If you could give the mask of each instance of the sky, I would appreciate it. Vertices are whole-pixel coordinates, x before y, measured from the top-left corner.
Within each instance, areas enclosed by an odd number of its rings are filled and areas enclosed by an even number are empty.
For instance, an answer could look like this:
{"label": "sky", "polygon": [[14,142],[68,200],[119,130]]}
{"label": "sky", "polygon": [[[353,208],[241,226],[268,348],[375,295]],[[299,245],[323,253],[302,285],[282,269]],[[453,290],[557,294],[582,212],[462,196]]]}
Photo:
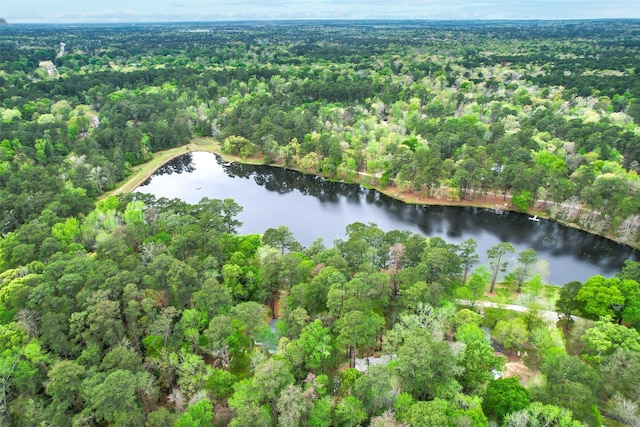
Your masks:
{"label": "sky", "polygon": [[0,15],[10,23],[84,23],[196,21],[323,19],[590,19],[613,18],[640,18],[640,0],[411,0],[0,0]]}

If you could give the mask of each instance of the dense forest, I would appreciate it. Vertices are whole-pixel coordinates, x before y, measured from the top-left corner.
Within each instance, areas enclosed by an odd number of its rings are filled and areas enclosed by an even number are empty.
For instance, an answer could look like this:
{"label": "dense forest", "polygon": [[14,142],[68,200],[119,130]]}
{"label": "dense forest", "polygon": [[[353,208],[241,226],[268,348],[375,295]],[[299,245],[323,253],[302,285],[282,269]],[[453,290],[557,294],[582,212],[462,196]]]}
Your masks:
{"label": "dense forest", "polygon": [[298,24],[89,26],[77,27],[5,26],[2,33],[1,82],[0,180],[3,202],[0,213],[3,234],[33,219],[48,204],[61,198],[61,216],[88,212],[88,200],[127,176],[128,168],[149,159],[152,152],[183,144],[192,136],[218,137],[229,151],[246,157],[261,152],[267,164],[276,162],[342,179],[359,179],[362,183],[453,201],[479,199],[488,193],[499,194],[516,210],[537,210],[552,218],[638,246],[640,239],[640,100],[640,79],[635,69],[640,59],[640,23],[633,21],[561,23],[403,23]]}
{"label": "dense forest", "polygon": [[[481,266],[473,239],[457,245],[407,232],[383,231],[365,220],[348,226],[344,239],[302,247],[287,227],[270,228],[259,235],[238,235],[240,206],[232,200],[203,199],[195,205],[138,194],[100,197],[156,153],[203,136],[218,139],[226,152],[342,179],[452,201],[470,201],[495,193],[517,210],[535,212],[638,246],[640,239],[640,21],[511,22],[351,22],[74,26],[4,25],[0,36],[0,424],[23,426],[208,426],[421,426],[640,425],[640,263],[629,261],[612,279],[599,276],[553,289],[545,288],[533,249],[516,254],[509,242],[488,250],[489,265]],[[483,306],[483,300],[501,291],[516,295],[523,312]],[[512,371],[516,360],[528,374]]]}

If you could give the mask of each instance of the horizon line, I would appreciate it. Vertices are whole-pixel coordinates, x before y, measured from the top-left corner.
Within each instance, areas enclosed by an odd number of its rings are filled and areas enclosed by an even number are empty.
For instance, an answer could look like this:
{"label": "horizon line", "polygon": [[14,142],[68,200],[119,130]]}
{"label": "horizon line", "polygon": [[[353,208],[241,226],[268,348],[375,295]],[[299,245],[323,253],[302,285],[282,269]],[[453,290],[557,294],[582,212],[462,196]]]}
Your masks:
{"label": "horizon line", "polygon": [[79,21],[24,21],[24,20],[9,22],[6,18],[2,26],[9,25],[32,25],[36,24],[49,25],[116,24],[196,24],[219,23],[238,23],[261,22],[332,22],[336,21],[345,22],[360,22],[364,21],[379,22],[568,22],[589,21],[593,22],[612,21],[640,21],[640,17],[614,17],[604,18],[600,17],[590,18],[475,18],[339,18],[258,18],[228,19],[194,20],[160,20],[96,21],[87,20]]}

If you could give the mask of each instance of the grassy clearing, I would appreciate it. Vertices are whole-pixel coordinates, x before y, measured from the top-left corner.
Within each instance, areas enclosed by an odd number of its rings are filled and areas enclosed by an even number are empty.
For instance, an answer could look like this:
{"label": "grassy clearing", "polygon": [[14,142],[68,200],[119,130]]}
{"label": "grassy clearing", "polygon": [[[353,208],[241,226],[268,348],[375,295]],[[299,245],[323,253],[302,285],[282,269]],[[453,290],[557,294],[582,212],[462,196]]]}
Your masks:
{"label": "grassy clearing", "polygon": [[[531,301],[531,296],[523,292],[519,293],[512,287],[504,283],[496,283],[493,293],[486,293],[479,298],[479,300],[493,302],[499,304],[526,305]],[[560,287],[549,285],[544,285],[539,295],[535,296],[534,301],[539,304],[541,309],[554,311],[555,307],[555,304],[559,296]]]}

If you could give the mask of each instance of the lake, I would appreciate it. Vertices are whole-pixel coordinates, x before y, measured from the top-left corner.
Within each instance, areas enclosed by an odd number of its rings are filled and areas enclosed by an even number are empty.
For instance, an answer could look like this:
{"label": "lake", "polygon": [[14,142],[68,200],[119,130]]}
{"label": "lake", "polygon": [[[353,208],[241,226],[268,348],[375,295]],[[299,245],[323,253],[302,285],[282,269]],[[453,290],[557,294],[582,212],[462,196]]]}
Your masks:
{"label": "lake", "polygon": [[237,218],[244,223],[239,229],[240,234],[263,233],[266,229],[286,225],[302,245],[308,246],[317,238],[323,238],[326,246],[332,246],[335,238],[345,238],[345,227],[353,222],[374,223],[384,231],[406,230],[429,237],[438,236],[451,243],[459,243],[468,238],[476,239],[481,262],[486,263],[486,250],[503,241],[511,242],[516,249],[512,266],[518,253],[527,248],[534,248],[538,253],[538,258],[548,263],[546,282],[560,286],[572,280],[583,281],[594,275],[613,276],[622,266],[626,259],[640,261],[640,254],[634,249],[607,239],[542,219],[538,222],[530,221],[527,215],[511,212],[496,214],[492,209],[414,205],[395,200],[375,190],[365,188],[359,185],[328,181],[321,177],[281,168],[235,164],[225,165],[219,157],[211,153],[193,152],[181,156],[164,165],[135,191],[168,198],[179,198],[188,203],[197,203],[204,197],[221,199],[232,198],[244,208]]}

